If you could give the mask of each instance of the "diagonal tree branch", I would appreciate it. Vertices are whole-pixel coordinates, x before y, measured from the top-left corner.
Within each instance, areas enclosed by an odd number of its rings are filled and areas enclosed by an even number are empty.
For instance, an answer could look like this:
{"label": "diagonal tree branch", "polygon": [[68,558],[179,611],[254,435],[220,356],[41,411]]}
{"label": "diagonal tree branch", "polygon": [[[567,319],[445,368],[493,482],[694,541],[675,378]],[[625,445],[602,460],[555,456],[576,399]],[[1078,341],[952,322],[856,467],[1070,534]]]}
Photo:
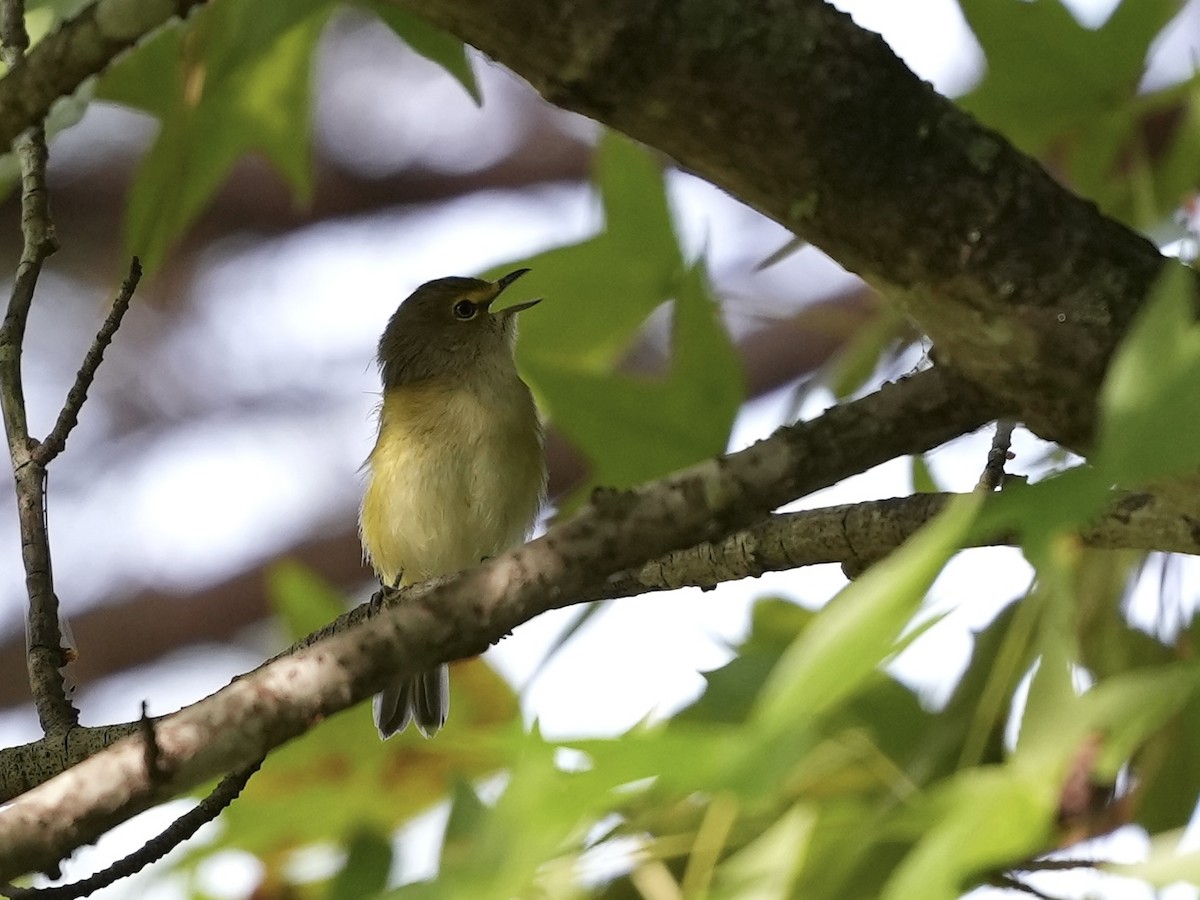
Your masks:
{"label": "diagonal tree branch", "polygon": [[362,625],[279,660],[156,724],[157,772],[147,772],[142,738],[129,737],[18,798],[0,819],[0,881],[50,867],[70,851],[144,809],[214,777],[244,767],[323,720],[377,692],[385,682],[448,660],[478,654],[523,622],[544,611],[574,604],[588,585],[677,548],[725,536],[781,504],[897,455],[924,451],[987,422],[996,412],[973,388],[932,369],[830,411],[812,421],[787,428],[745,450],[701,464],[633,490],[598,493],[582,511],[537,540],[456,577]]}
{"label": "diagonal tree branch", "polygon": [[213,820],[238,797],[250,779],[259,769],[264,760],[259,760],[246,767],[228,775],[195,807],[182,815],[159,834],[128,855],[102,870],[77,882],[44,888],[18,888],[0,885],[0,892],[10,900],[71,900],[88,896],[100,889],[132,875],[157,861],[195,834],[201,826]]}
{"label": "diagonal tree branch", "polygon": [[[724,582],[823,563],[839,563],[858,572],[890,553],[943,510],[954,494],[934,493],[771,515],[714,543],[706,542],[667,554],[630,571],[596,581],[581,588],[574,600],[584,603],[689,587],[710,588]],[[1133,549],[1200,555],[1200,535],[1192,516],[1153,493],[1120,494],[1079,537],[1085,546],[1100,549]],[[40,741],[0,750],[0,803],[8,801],[139,730],[141,722],[71,729],[65,741]],[[365,622],[374,614],[372,604],[364,602],[273,658],[270,663]],[[403,589],[384,601],[390,607],[418,601],[450,580],[436,579]],[[970,546],[1014,545],[1011,535],[978,536]]]}
{"label": "diagonal tree branch", "polygon": [[63,450],[67,439],[78,422],[78,417],[106,350],[114,337],[129,306],[142,274],[140,262],[136,256],[131,261],[129,271],[113,302],[111,310],[88,350],[62,408],[51,431],[36,448],[33,455],[38,464],[45,466]]}
{"label": "diagonal tree branch", "polygon": [[[1061,187],[1044,169],[940,96],[905,67],[878,36],[864,31],[822,0],[797,0],[782,7],[661,0],[603,0],[581,5],[571,0],[397,0],[527,78],[551,102],[595,118],[653,146],[801,235],[901,303],[934,340],[937,357],[995,395],[999,406],[1042,436],[1086,453],[1095,428],[1095,395],[1113,351],[1164,262],[1153,245]],[[0,138],[7,142],[137,38],[198,4],[197,0],[99,0],[39,46],[0,83]]]}
{"label": "diagonal tree branch", "polygon": [[552,103],[591,116],[657,149],[788,227],[903,305],[934,342],[936,358],[982,386],[1008,411],[1038,434],[1085,453],[1095,428],[1095,396],[1113,350],[1164,262],[1152,244],[1060,186],[1040,165],[979,124],[911,73],[880,39],[822,0],[798,0],[783,4],[700,3],[678,0],[400,0],[527,79]]}

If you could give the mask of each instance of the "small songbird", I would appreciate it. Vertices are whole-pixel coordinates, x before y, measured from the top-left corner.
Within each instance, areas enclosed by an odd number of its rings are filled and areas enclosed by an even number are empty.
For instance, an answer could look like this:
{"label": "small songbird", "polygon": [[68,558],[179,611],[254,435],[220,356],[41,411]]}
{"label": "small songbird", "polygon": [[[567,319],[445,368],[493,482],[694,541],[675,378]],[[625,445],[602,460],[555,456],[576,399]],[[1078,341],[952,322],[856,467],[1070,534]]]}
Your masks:
{"label": "small songbird", "polygon": [[[473,278],[447,277],[424,283],[396,309],[379,341],[378,356],[383,386],[376,444],[366,463],[367,479],[360,515],[360,534],[365,554],[384,586],[400,586],[471,567],[524,541],[532,529],[545,493],[546,477],[542,427],[530,390],[520,378],[514,360],[517,313],[540,302],[536,299],[493,312],[492,305],[505,289],[529,270],[519,269],[493,283]],[[374,699],[375,720],[382,738],[404,729],[411,719],[424,736],[431,737],[445,724],[449,702],[449,670],[444,665],[391,686]]]}

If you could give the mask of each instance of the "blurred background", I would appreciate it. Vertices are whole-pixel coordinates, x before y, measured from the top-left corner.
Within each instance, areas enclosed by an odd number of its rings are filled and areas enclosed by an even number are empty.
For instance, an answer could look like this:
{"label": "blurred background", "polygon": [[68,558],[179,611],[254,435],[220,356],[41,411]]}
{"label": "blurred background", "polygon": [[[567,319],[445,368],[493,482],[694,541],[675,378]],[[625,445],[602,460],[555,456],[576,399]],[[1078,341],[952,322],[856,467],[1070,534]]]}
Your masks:
{"label": "blurred background", "polygon": [[[314,75],[314,195],[303,205],[261,158],[242,159],[159,271],[142,283],[66,450],[50,471],[49,512],[57,591],[81,653],[74,670],[85,725],[131,720],[144,700],[159,715],[211,693],[279,648],[285,637],[270,618],[273,572],[281,559],[300,563],[356,602],[372,587],[355,532],[361,465],[372,445],[378,380],[373,360],[376,339],[397,303],[428,278],[472,273],[592,236],[604,221],[591,176],[599,126],[547,105],[522,81],[475,53],[470,57],[484,98],[481,107],[438,66],[410,51],[387,27],[363,12],[345,11],[324,31]],[[747,402],[738,416],[731,443],[742,447],[796,416],[810,417],[835,401],[831,390],[814,382],[858,364],[865,333],[884,354],[867,385],[920,366],[926,348],[886,314],[865,287],[813,248],[796,248],[770,261],[792,238],[784,229],[685,172],[668,170],[666,190],[686,256],[703,259],[743,367]],[[645,717],[667,714],[699,695],[703,671],[723,664],[746,629],[751,601],[771,593],[819,606],[846,582],[836,566],[825,566],[723,587],[614,602],[544,666],[542,662],[573,613],[550,614],[521,628],[486,657],[519,690],[524,714],[551,736],[616,734]],[[33,433],[47,431],[128,264],[121,227],[128,191],[158,125],[151,116],[99,101],[51,146],[50,203],[62,246],[42,280],[27,339],[25,381]],[[1030,571],[1015,550],[964,553],[942,575],[932,605],[952,612],[896,664],[932,701],[945,694],[968,657],[970,633],[1029,585]],[[985,69],[982,51],[954,0],[838,0],[862,27],[878,31],[915,72],[950,97],[971,91]],[[23,653],[24,588],[12,491],[7,479],[0,491],[0,743],[8,746],[40,737],[28,698]],[[1200,2],[1192,0],[1154,43],[1141,90],[1158,90],[1191,77],[1200,51]],[[804,501],[805,507],[900,495],[913,490],[910,465],[897,461]],[[970,489],[984,466],[987,434],[957,442],[928,460],[936,481],[949,490]],[[1164,613],[1156,591],[1133,597],[1134,615],[1153,630],[1195,603],[1192,569],[1174,568],[1176,609]],[[559,498],[585,478],[588,462],[561,434],[551,433],[552,494]],[[631,370],[654,370],[669,353],[666,327],[653,316],[624,364]],[[1011,470],[1034,475],[1052,463],[1040,442],[1019,431]],[[1109,0],[1073,0],[1065,4],[1083,25],[1099,26],[1115,4]],[[0,229],[3,271],[15,266],[18,231]],[[226,869],[214,894],[239,897],[242,883]],[[10,195],[0,215],[16,223],[18,204]],[[1171,126],[1148,114],[1147,134]]]}

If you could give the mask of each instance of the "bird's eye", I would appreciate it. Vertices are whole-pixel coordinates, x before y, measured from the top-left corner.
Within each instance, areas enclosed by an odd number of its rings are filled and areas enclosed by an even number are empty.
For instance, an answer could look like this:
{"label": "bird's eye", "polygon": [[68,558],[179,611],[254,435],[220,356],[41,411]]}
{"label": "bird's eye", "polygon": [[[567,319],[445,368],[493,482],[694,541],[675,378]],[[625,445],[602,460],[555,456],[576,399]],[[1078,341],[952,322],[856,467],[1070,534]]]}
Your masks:
{"label": "bird's eye", "polygon": [[453,306],[452,311],[455,317],[464,321],[472,319],[476,315],[477,309],[475,304],[468,300],[460,300]]}

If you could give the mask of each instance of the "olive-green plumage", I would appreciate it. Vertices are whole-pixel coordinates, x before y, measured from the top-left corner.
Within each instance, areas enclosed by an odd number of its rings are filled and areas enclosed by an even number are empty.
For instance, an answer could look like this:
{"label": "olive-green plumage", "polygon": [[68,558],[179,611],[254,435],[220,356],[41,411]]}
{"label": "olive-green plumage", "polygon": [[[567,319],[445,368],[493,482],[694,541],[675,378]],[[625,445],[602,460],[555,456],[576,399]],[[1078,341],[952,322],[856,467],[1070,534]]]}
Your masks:
{"label": "olive-green plumage", "polygon": [[[364,552],[385,585],[407,584],[472,566],[527,539],[544,496],[546,478],[541,425],[530,391],[518,375],[513,356],[516,314],[537,300],[492,312],[491,305],[504,289],[527,270],[518,270],[493,283],[471,278],[449,277],[425,283],[397,308],[380,340],[378,357],[383,383],[377,442],[366,464],[367,480],[360,516],[360,531]],[[396,685],[375,698],[376,725],[385,739],[414,720],[420,732],[430,737],[443,726],[448,709],[448,669],[444,666]]]}

